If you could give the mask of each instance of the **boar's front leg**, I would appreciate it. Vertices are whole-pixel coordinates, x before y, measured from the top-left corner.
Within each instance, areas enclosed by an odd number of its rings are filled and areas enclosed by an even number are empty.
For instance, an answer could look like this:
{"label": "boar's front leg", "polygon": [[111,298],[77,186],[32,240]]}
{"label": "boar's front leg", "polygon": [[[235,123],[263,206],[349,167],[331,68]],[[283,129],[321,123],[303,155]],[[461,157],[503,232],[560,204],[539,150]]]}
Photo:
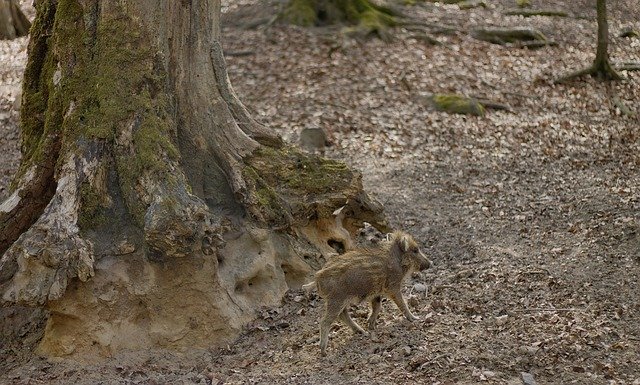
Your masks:
{"label": "boar's front leg", "polygon": [[376,320],[380,311],[381,307],[381,296],[375,296],[371,301],[372,310],[371,314],[368,319],[368,329],[371,330],[375,330],[376,328]]}
{"label": "boar's front leg", "polygon": [[365,332],[358,324],[353,321],[348,312],[348,310],[346,306],[345,308],[340,315],[341,320],[347,325],[355,332],[358,333],[362,333],[364,334]]}
{"label": "boar's front leg", "polygon": [[399,290],[397,292],[389,293],[391,298],[409,321],[415,321],[419,320],[419,318],[413,315],[409,309],[406,303]]}

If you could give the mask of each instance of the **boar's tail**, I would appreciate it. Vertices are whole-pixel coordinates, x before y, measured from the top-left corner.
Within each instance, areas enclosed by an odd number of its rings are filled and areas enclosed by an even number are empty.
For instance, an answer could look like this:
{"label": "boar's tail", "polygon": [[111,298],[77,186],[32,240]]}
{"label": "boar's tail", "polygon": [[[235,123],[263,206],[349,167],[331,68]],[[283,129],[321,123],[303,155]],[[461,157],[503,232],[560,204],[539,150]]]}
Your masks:
{"label": "boar's tail", "polygon": [[311,282],[304,285],[301,287],[307,292],[311,292],[317,286],[315,281],[311,281]]}

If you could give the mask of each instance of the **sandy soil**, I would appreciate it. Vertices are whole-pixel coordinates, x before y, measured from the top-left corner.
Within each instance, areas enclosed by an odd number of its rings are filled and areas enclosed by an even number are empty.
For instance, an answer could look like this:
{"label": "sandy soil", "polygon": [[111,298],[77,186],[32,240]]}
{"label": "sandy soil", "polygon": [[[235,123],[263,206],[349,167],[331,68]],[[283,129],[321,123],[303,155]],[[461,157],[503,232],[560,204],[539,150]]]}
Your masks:
{"label": "sandy soil", "polygon": [[[383,203],[393,226],[413,233],[436,264],[431,270],[413,275],[404,292],[420,321],[407,323],[391,302],[384,302],[378,330],[369,336],[354,335],[345,325],[335,324],[327,357],[319,357],[317,330],[322,301],[313,295],[291,290],[279,308],[265,309],[234,344],[206,351],[128,353],[91,365],[47,361],[29,354],[42,327],[24,325],[21,338],[1,346],[0,383],[211,384],[272,383],[437,384],[522,384],[522,371],[532,375],[539,384],[640,384],[640,148],[640,73],[624,73],[625,80],[609,84],[586,78],[564,85],[552,85],[553,78],[590,64],[594,50],[595,14],[590,1],[534,1],[535,6],[568,10],[575,18],[502,17],[513,1],[491,1],[490,7],[463,11],[457,7],[428,4],[406,9],[415,19],[455,26],[459,33],[435,36],[446,44],[436,47],[412,38],[414,32],[398,28],[393,42],[351,40],[330,29],[307,30],[281,26],[244,28],[274,12],[251,0],[225,2],[224,39],[231,79],[240,97],[259,119],[295,143],[302,127],[323,127],[332,141],[325,154],[361,169],[367,189]],[[0,43],[0,54],[13,59],[0,64],[0,197],[18,163],[17,116],[13,96],[24,64],[26,40]],[[477,26],[536,26],[559,45],[533,50],[502,47],[473,40],[467,32]],[[435,92],[455,92],[511,105],[512,112],[489,110],[485,117],[450,115],[430,109],[425,96]],[[613,62],[640,61],[640,39],[616,38],[622,27],[637,25],[640,8],[633,0],[610,3]],[[363,325],[368,311],[364,305],[351,310],[355,320]],[[623,115],[614,99],[636,112],[636,117]]]}

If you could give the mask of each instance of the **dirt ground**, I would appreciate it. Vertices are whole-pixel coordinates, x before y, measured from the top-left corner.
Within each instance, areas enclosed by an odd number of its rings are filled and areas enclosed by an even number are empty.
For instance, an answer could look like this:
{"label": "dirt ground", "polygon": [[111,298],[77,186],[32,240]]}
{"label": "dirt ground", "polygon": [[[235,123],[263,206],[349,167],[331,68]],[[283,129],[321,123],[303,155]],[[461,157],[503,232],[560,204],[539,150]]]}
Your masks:
{"label": "dirt ground", "polygon": [[[274,25],[249,28],[275,12],[261,1],[224,2],[224,46],[228,56],[229,74],[238,94],[255,116],[294,143],[302,127],[322,127],[332,142],[324,154],[344,161],[362,171],[368,191],[384,204],[392,226],[412,232],[435,263],[433,269],[413,275],[404,293],[420,320],[409,324],[391,302],[384,302],[377,331],[368,336],[354,335],[344,324],[334,325],[327,357],[319,356],[318,325],[322,302],[318,297],[291,290],[280,307],[265,309],[233,345],[206,351],[130,353],[92,365],[48,361],[28,354],[42,327],[24,326],[23,343],[1,346],[0,383],[17,384],[64,383],[109,384],[467,384],[522,384],[523,372],[532,376],[538,384],[640,384],[640,73],[626,72],[622,81],[607,84],[586,77],[565,85],[553,85],[553,78],[588,65],[593,57],[596,26],[593,1],[532,1],[536,7],[568,10],[572,18],[506,17],[501,14],[514,6],[512,0],[488,1],[489,7],[462,11],[455,5],[424,4],[404,9],[416,20],[453,26],[458,32],[435,36],[445,44],[436,47],[411,37],[415,32],[398,27],[391,43],[373,39],[358,41],[343,36],[335,29],[304,29]],[[25,58],[26,39],[0,43],[0,197],[19,161],[15,92]],[[498,46],[474,40],[468,33],[475,26],[536,26],[559,45],[535,50]],[[640,61],[640,39],[617,38],[623,26],[639,27],[640,6],[633,0],[610,2],[611,57],[615,63]],[[454,92],[509,104],[511,111],[489,110],[484,118],[434,112],[426,101],[429,93]],[[368,309],[363,305],[351,310],[357,323],[364,324]],[[619,105],[627,106],[636,116],[624,115]]]}

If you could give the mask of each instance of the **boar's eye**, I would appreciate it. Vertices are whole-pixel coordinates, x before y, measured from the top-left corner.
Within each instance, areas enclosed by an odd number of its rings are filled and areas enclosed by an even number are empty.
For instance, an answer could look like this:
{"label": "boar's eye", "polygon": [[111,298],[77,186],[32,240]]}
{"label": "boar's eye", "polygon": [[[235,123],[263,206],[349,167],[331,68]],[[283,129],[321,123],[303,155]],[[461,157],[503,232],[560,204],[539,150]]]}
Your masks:
{"label": "boar's eye", "polygon": [[418,247],[414,246],[410,248],[410,251],[413,253],[417,253],[419,251]]}

